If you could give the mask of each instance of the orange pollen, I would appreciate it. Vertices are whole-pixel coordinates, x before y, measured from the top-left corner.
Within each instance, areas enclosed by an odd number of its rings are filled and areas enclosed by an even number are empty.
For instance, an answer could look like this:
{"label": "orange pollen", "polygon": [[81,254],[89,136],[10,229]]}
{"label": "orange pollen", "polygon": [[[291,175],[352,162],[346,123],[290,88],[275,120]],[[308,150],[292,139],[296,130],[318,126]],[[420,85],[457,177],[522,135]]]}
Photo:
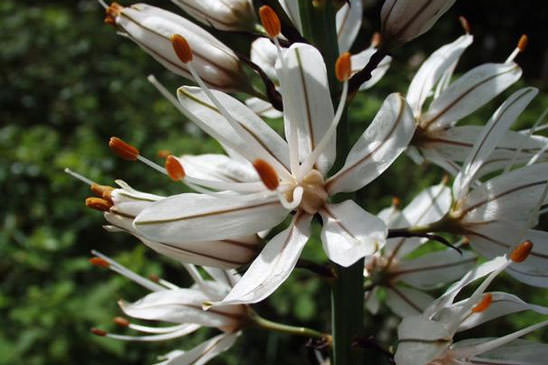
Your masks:
{"label": "orange pollen", "polygon": [[165,168],[169,177],[174,181],[178,181],[183,179],[185,176],[185,172],[183,167],[180,163],[173,155],[170,155],[166,158],[165,163]]}
{"label": "orange pollen", "polygon": [[467,19],[463,16],[459,16],[459,20],[464,30],[467,34],[470,34],[471,30],[470,24],[469,23]]}
{"label": "orange pollen", "polygon": [[276,190],[279,185],[279,179],[277,174],[273,167],[265,161],[261,159],[258,159],[253,162],[253,166],[257,172],[261,180],[268,190]]}
{"label": "orange pollen", "polygon": [[340,82],[344,82],[346,81],[350,78],[351,74],[351,55],[348,51],[340,55],[336,62],[335,67],[335,73],[337,78]]}
{"label": "orange pollen", "polygon": [[92,184],[90,187],[91,191],[96,195],[112,203],[111,196],[111,194],[114,189],[113,187],[109,186],[96,184]]}
{"label": "orange pollen", "polygon": [[168,150],[158,150],[157,152],[157,156],[160,158],[164,159],[168,157],[172,153]]}
{"label": "orange pollen", "polygon": [[113,320],[113,322],[117,325],[121,327],[128,327],[130,323],[128,320],[122,317],[115,317]]}
{"label": "orange pollen", "polygon": [[392,199],[392,206],[395,206],[393,207],[398,208],[401,204],[401,199],[395,196]]}
{"label": "orange pollen", "polygon": [[260,6],[259,13],[260,19],[263,26],[270,37],[273,38],[277,37],[281,32],[281,24],[279,18],[275,12],[271,7],[267,5]]}
{"label": "orange pollen", "polygon": [[137,148],[125,142],[117,137],[111,137],[108,144],[110,149],[117,155],[123,159],[132,161],[137,160],[140,153]]}
{"label": "orange pollen", "polygon": [[171,37],[171,41],[173,49],[177,56],[183,63],[187,63],[193,60],[193,56],[192,51],[190,46],[187,41],[186,38],[179,34],[173,34]]}
{"label": "orange pollen", "polygon": [[483,297],[481,301],[475,306],[470,310],[474,313],[480,313],[485,311],[491,305],[492,301],[492,293],[488,293],[483,296]]}
{"label": "orange pollen", "polygon": [[448,174],[444,174],[440,183],[443,185],[447,185],[450,179],[450,176]]}
{"label": "orange pollen", "polygon": [[110,265],[107,261],[102,258],[98,257],[93,257],[88,260],[93,266],[109,269]]}
{"label": "orange pollen", "polygon": [[525,34],[523,34],[520,38],[518,42],[517,48],[519,48],[520,52],[523,52],[525,49],[528,43],[528,36]]}
{"label": "orange pollen", "polygon": [[95,328],[91,328],[91,330],[90,330],[92,334],[103,337],[107,335],[107,332],[103,330]]}
{"label": "orange pollen", "polygon": [[533,243],[531,241],[527,240],[514,248],[510,254],[510,258],[513,262],[518,263],[523,262],[529,255],[533,247]]}
{"label": "orange pollen", "polygon": [[106,24],[111,25],[116,25],[116,19],[120,14],[124,7],[114,1],[106,10],[106,15],[104,21]]}
{"label": "orange pollen", "polygon": [[90,197],[85,200],[85,205],[89,208],[95,209],[96,210],[105,212],[109,211],[113,204],[109,201],[105,199],[101,198],[94,197]]}
{"label": "orange pollen", "polygon": [[153,274],[150,274],[148,278],[153,282],[157,283],[161,280],[160,279],[157,275]]}
{"label": "orange pollen", "polygon": [[371,47],[375,47],[375,48],[379,46],[380,45],[382,41],[382,37],[380,33],[379,32],[375,32],[372,36],[370,41]]}

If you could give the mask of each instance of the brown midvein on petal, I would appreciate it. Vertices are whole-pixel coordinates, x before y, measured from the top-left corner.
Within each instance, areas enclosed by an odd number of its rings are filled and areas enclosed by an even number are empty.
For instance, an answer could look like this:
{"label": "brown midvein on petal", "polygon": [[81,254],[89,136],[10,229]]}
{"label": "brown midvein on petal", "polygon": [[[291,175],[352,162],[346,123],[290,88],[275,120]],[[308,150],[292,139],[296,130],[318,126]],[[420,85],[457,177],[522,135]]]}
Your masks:
{"label": "brown midvein on petal", "polygon": [[475,257],[464,260],[445,264],[434,265],[417,268],[397,271],[390,273],[394,276],[404,275],[406,274],[424,271],[434,270],[444,268],[452,267],[457,266],[475,261],[477,259]]}
{"label": "brown midvein on petal", "polygon": [[[464,234],[469,235],[476,236],[480,238],[484,239],[497,245],[500,246],[504,247],[508,249],[514,247],[514,246],[498,240],[496,240],[484,234],[467,229],[465,231],[464,229]],[[548,259],[548,255],[543,254],[533,251],[531,251],[529,255],[532,256],[540,257],[541,258]]]}

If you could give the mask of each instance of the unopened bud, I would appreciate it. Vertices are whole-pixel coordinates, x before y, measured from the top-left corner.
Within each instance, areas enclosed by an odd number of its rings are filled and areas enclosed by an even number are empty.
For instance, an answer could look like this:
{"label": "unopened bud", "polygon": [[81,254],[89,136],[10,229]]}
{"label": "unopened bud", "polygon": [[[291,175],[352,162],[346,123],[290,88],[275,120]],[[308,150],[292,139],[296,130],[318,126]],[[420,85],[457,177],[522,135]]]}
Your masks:
{"label": "unopened bud", "polygon": [[190,48],[196,56],[193,63],[196,70],[205,83],[214,88],[228,91],[239,90],[248,86],[249,82],[246,74],[242,69],[240,60],[232,50],[208,32],[190,21],[176,14],[147,4],[140,3],[127,7],[115,7],[111,13],[118,16],[110,18],[121,31],[169,70],[188,79],[193,79],[187,65],[179,59],[180,54],[175,53],[171,38],[175,34],[180,34],[184,36]]}
{"label": "unopened bud", "polygon": [[514,248],[510,254],[510,258],[513,262],[518,263],[522,262],[527,259],[533,247],[533,243],[531,241],[527,240]]}
{"label": "unopened bud", "polygon": [[445,12],[454,4],[455,0],[386,0],[381,11],[381,25],[383,40],[389,43],[394,43],[399,44],[407,42],[419,36],[428,31]]}
{"label": "unopened bud", "polygon": [[91,328],[90,331],[93,334],[98,336],[103,337],[107,335],[107,332],[103,330],[96,328]]}
{"label": "unopened bud", "polygon": [[113,322],[117,325],[121,327],[128,327],[130,323],[128,320],[122,317],[115,317],[113,320]]}
{"label": "unopened bud", "polygon": [[85,205],[89,208],[91,208],[99,211],[108,212],[113,205],[112,202],[102,198],[92,197],[90,197],[85,200]]}
{"label": "unopened bud", "polygon": [[281,34],[281,24],[279,18],[275,12],[271,7],[267,5],[260,6],[259,13],[260,19],[263,26],[270,37],[274,38]]}
{"label": "unopened bud", "polygon": [[171,155],[166,158],[165,164],[165,168],[169,177],[174,181],[178,181],[183,179],[185,176],[185,172],[183,167],[178,160],[173,156]]}
{"label": "unopened bud", "polygon": [[277,174],[274,168],[269,164],[265,160],[258,159],[253,162],[253,165],[265,187],[270,190],[276,190],[279,185],[279,179]]}
{"label": "unopened bud", "polygon": [[102,258],[98,257],[93,257],[88,260],[92,265],[97,267],[104,268],[109,268],[110,266],[110,265],[107,261]]}
{"label": "unopened bud", "polygon": [[191,48],[187,41],[183,36],[178,34],[171,35],[171,40],[172,46],[177,56],[183,63],[187,63],[192,61],[193,57]]}
{"label": "unopened bud", "polygon": [[351,66],[351,55],[348,51],[340,55],[336,62],[335,67],[335,72],[337,79],[341,82],[345,82],[350,78],[352,69]]}
{"label": "unopened bud", "polygon": [[481,301],[475,306],[470,310],[474,313],[480,313],[485,311],[491,305],[492,301],[492,293],[488,293],[483,296],[483,297]]}
{"label": "unopened bud", "polygon": [[117,137],[111,137],[108,144],[111,151],[123,159],[132,161],[137,160],[140,152],[137,148],[125,142]]}
{"label": "unopened bud", "polygon": [[225,0],[221,1],[217,0],[171,0],[177,5],[190,15],[200,22],[219,30],[228,31],[252,31],[256,23],[254,10],[249,0]]}

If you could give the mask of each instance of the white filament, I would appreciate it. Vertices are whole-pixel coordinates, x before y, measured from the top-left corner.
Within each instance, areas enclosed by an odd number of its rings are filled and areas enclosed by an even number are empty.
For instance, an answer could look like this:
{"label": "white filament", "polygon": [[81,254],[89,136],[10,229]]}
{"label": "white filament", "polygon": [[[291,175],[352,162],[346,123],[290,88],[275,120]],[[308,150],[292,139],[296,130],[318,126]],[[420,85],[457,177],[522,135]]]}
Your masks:
{"label": "white filament", "polygon": [[92,185],[96,183],[95,182],[88,178],[80,174],[73,171],[68,168],[66,168],[65,167],[64,172],[76,179],[83,182],[88,185]]}

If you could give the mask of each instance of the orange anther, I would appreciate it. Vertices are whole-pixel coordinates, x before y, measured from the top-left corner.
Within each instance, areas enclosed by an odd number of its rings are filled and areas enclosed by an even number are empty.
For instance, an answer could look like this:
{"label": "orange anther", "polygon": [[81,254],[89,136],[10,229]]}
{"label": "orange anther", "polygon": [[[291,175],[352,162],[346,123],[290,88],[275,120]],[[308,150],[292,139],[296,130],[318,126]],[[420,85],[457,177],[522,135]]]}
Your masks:
{"label": "orange anther", "polygon": [[111,137],[109,141],[109,147],[115,154],[124,159],[129,160],[137,160],[139,154],[139,150],[135,147],[125,142],[117,137]]}
{"label": "orange anther", "polygon": [[259,13],[260,19],[263,26],[270,37],[273,38],[277,37],[281,32],[281,24],[279,18],[275,12],[271,7],[267,5],[260,6]]}
{"label": "orange anther", "polygon": [[514,248],[510,254],[510,259],[514,262],[519,263],[524,261],[529,255],[533,247],[533,243],[531,241],[527,240]]}
{"label": "orange anther", "polygon": [[122,317],[115,317],[113,320],[113,322],[117,325],[121,327],[128,327],[130,323],[128,320]]}
{"label": "orange anther", "polygon": [[475,306],[470,310],[474,313],[479,313],[484,311],[491,305],[492,301],[492,293],[488,293],[483,296],[483,297],[481,301]]}
{"label": "orange anther", "polygon": [[335,66],[335,72],[337,79],[341,82],[343,82],[349,79],[351,75],[351,54],[348,52],[344,52],[346,53],[341,54],[337,60]]}
{"label": "orange anther", "polygon": [[183,167],[177,159],[172,155],[170,155],[166,158],[165,163],[165,168],[169,177],[174,181],[178,181],[183,179],[185,176],[185,172]]}
{"label": "orange anther", "polygon": [[112,203],[111,196],[111,194],[114,189],[114,188],[110,186],[95,184],[95,183],[90,186],[91,191],[96,195]]}
{"label": "orange anther", "polygon": [[105,199],[101,198],[94,197],[90,197],[85,200],[85,205],[89,208],[95,209],[96,210],[105,212],[109,211],[113,204],[109,201]]}
{"label": "orange anther", "polygon": [[153,274],[151,274],[148,276],[149,280],[150,280],[156,283],[157,283],[161,280],[160,279],[157,275]]}
{"label": "orange anther", "polygon": [[90,330],[92,334],[103,337],[107,335],[107,332],[103,330],[95,328],[91,328]]}
{"label": "orange anther", "polygon": [[113,2],[110,6],[106,8],[105,13],[106,11],[106,16],[104,20],[105,23],[111,25],[115,25],[116,23],[116,19],[119,15],[123,9],[123,6],[115,2]]}
{"label": "orange anther", "polygon": [[261,159],[258,159],[253,162],[253,165],[259,176],[261,180],[268,190],[275,190],[279,185],[279,179],[277,174],[273,167],[265,161]]}
{"label": "orange anther", "polygon": [[371,47],[377,48],[381,43],[382,42],[382,38],[381,34],[382,33],[376,32],[372,35],[370,43]]}
{"label": "orange anther", "polygon": [[392,206],[396,208],[398,208],[401,204],[401,199],[398,197],[394,196],[392,199]]}
{"label": "orange anther", "polygon": [[528,36],[525,34],[523,34],[520,38],[518,42],[517,48],[519,48],[520,52],[523,52],[525,49],[528,43]]}
{"label": "orange anther", "polygon": [[458,18],[464,30],[467,34],[470,34],[471,30],[470,24],[469,23],[467,19],[463,16],[459,16],[459,18]]}
{"label": "orange anther", "polygon": [[93,257],[88,260],[93,266],[104,268],[109,268],[110,266],[110,265],[107,261],[102,258],[98,257]]}
{"label": "orange anther", "polygon": [[157,152],[157,156],[160,158],[164,159],[168,157],[172,153],[168,150],[158,150]]}
{"label": "orange anther", "polygon": [[187,63],[192,61],[193,56],[191,48],[186,39],[186,38],[179,34],[173,34],[171,37],[172,46],[177,56],[183,63]]}

